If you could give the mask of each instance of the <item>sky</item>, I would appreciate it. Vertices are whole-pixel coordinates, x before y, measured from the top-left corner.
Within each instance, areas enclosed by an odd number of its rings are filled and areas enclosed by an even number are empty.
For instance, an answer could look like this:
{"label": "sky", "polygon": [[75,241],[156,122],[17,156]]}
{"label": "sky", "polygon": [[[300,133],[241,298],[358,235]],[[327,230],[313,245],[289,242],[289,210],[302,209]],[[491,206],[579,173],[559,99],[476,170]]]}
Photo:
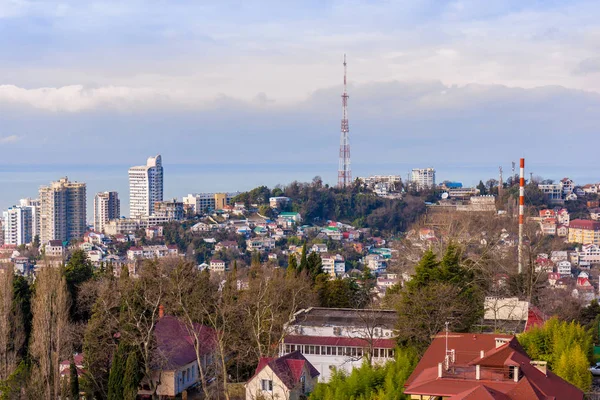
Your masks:
{"label": "sky", "polygon": [[185,174],[171,176],[188,182],[171,182],[170,196],[182,196],[184,191],[208,191],[223,187],[222,179],[231,180],[231,191],[265,183],[284,183],[318,174],[333,184],[336,177],[344,53],[348,60],[350,138],[354,174],[405,173],[412,167],[436,167],[439,178],[473,182],[495,176],[500,165],[509,171],[511,162],[525,156],[529,172],[555,179],[568,175],[580,180],[600,181],[596,165],[600,117],[600,2],[539,0],[469,1],[418,0],[189,1],[185,0],[65,1],[0,0],[0,192],[0,207],[6,206],[8,187],[34,195],[41,180],[68,173],[77,180],[95,180],[105,170],[106,188],[99,184],[93,190],[109,190],[111,182],[126,191],[127,166],[142,164],[149,155],[162,154],[166,172],[196,169],[193,178]]}

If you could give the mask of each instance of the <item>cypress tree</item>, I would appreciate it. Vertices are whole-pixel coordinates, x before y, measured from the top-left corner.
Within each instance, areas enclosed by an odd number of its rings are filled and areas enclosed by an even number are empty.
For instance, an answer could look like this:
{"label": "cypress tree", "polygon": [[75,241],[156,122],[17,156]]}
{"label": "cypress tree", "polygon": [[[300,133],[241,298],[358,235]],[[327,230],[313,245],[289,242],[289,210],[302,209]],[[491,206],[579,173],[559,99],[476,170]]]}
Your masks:
{"label": "cypress tree", "polygon": [[71,399],[76,400],[74,399],[79,399],[79,394],[80,392],[79,387],[79,383],[77,369],[73,358],[72,357],[70,364],[70,387]]}
{"label": "cypress tree", "polygon": [[303,245],[302,251],[300,264],[298,270],[301,271],[305,270],[308,268],[307,249],[307,245],[306,240]]}
{"label": "cypress tree", "polygon": [[127,361],[126,357],[127,351],[125,344],[120,342],[113,358],[108,383],[108,400],[124,400],[123,394],[124,390],[123,383],[123,378]]}
{"label": "cypress tree", "polygon": [[136,351],[132,351],[128,354],[123,381],[123,400],[135,400],[137,396],[138,386],[142,376],[141,374],[139,362],[138,355]]}
{"label": "cypress tree", "polygon": [[298,267],[296,255],[293,253],[291,253],[288,258],[288,267],[287,267],[289,271],[296,271]]}

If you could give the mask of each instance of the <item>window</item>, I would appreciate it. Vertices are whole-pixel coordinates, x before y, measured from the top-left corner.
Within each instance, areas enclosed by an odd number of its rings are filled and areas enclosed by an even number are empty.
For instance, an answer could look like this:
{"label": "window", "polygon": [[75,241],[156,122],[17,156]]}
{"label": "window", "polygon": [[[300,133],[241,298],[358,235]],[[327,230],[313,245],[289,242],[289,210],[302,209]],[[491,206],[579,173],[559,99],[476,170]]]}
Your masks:
{"label": "window", "polygon": [[186,370],[187,376],[187,381],[189,382],[191,378],[190,375],[190,368],[187,368],[187,372]]}
{"label": "window", "polygon": [[377,348],[375,348],[373,352],[373,356],[377,358],[379,357],[379,349]]}
{"label": "window", "polygon": [[332,355],[332,348],[333,347],[329,346],[327,348],[327,355]]}
{"label": "window", "polygon": [[306,393],[306,380],[304,375],[302,375],[300,379],[301,385],[301,392],[302,394]]}
{"label": "window", "polygon": [[395,353],[394,349],[389,349],[388,352],[389,357],[392,358],[396,355],[393,354]]}
{"label": "window", "polygon": [[261,380],[261,388],[263,391],[267,391],[272,392],[273,390],[273,382],[272,380],[268,380],[265,379]]}

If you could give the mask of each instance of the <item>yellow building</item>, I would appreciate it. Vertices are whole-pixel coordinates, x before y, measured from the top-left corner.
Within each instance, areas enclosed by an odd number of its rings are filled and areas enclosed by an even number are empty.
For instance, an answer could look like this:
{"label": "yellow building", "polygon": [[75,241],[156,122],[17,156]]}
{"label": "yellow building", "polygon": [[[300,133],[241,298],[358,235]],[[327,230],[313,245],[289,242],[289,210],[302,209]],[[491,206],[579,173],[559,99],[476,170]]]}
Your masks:
{"label": "yellow building", "polygon": [[224,209],[225,206],[228,205],[228,197],[226,193],[215,193],[214,196],[215,204],[214,209],[216,210],[220,210]]}
{"label": "yellow building", "polygon": [[577,219],[570,222],[568,230],[568,242],[586,244],[593,244],[600,245],[600,222],[596,221],[588,220]]}

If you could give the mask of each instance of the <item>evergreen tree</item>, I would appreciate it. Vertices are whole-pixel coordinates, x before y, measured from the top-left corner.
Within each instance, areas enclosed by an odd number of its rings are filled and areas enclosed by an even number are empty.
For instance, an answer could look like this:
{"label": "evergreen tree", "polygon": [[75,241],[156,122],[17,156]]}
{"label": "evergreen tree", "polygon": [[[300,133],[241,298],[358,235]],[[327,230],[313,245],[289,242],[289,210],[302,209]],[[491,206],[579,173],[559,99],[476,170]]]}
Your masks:
{"label": "evergreen tree", "polygon": [[75,364],[74,359],[71,359],[70,366],[70,389],[71,399],[79,399],[79,392],[80,394],[79,386],[79,382],[77,368]]}
{"label": "evergreen tree", "polygon": [[123,380],[126,366],[128,349],[124,342],[120,342],[113,359],[108,382],[108,400],[123,400],[124,390]]}
{"label": "evergreen tree", "polygon": [[288,267],[287,265],[288,271],[292,271],[295,272],[298,268],[296,254],[292,253],[290,253],[288,259]]}
{"label": "evergreen tree", "polygon": [[305,241],[302,248],[301,259],[300,264],[298,270],[299,271],[307,270],[308,268],[307,249],[307,245],[306,241]]}
{"label": "evergreen tree", "polygon": [[132,351],[128,354],[123,381],[123,400],[135,400],[137,397],[138,387],[142,377],[141,368],[140,368],[138,355],[136,351]]}
{"label": "evergreen tree", "polygon": [[477,189],[479,189],[479,194],[482,195],[486,195],[487,193],[487,189],[484,183],[483,183],[481,179],[478,185],[477,184]]}
{"label": "evergreen tree", "polygon": [[83,314],[79,311],[78,302],[78,291],[80,285],[93,277],[93,267],[86,253],[81,249],[77,249],[72,254],[67,264],[64,269],[64,274],[67,284],[67,288],[71,298],[70,317],[73,322],[86,321],[90,317],[87,313]]}
{"label": "evergreen tree", "polygon": [[321,256],[315,252],[311,252],[307,259],[307,270],[311,278],[314,282],[317,276],[323,273]]}

